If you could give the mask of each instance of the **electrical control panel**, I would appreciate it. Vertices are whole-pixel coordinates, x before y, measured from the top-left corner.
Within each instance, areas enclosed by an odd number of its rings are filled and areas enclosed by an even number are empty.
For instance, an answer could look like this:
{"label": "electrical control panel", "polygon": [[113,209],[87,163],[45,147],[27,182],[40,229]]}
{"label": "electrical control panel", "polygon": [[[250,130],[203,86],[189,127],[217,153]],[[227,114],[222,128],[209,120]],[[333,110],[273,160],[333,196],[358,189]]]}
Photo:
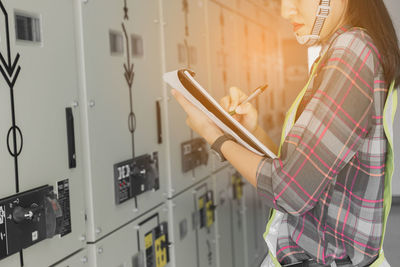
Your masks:
{"label": "electrical control panel", "polygon": [[[239,66],[243,63],[240,64],[237,49],[240,36],[237,35],[236,23],[237,15],[212,0],[207,3],[208,30],[209,34],[208,42],[210,58],[208,70],[210,81],[209,91],[218,102],[223,97],[229,94],[229,88],[233,86],[238,86],[239,82],[240,72]],[[214,162],[214,170],[218,170],[226,166],[228,162],[222,162],[216,157],[212,157]]]}
{"label": "electrical control panel", "polygon": [[[8,259],[18,257],[18,266],[49,266],[84,247],[85,223],[83,172],[80,127],[80,117],[77,63],[75,38],[74,1],[62,0],[55,2],[50,0],[22,1],[1,0],[0,5],[0,59],[0,143],[1,181],[0,198],[3,202],[1,213],[5,215],[2,226],[7,226],[7,230],[3,229],[1,242],[1,257],[8,257],[0,260],[0,266],[13,266]],[[55,195],[48,194],[51,190]]]}
{"label": "electrical control panel", "polygon": [[216,225],[215,223],[217,206],[215,205],[213,179],[209,177],[168,201],[170,226],[170,234],[172,246],[170,252],[172,266],[187,266],[188,261],[192,263],[192,266],[199,267],[217,266],[216,237]]}
{"label": "electrical control panel", "polygon": [[94,1],[81,1],[77,4],[78,44],[81,59],[80,70],[82,78],[80,82],[82,107],[82,125],[83,145],[85,153],[87,220],[88,241],[95,242],[104,236],[138,217],[163,202],[166,189],[167,172],[166,165],[165,125],[164,116],[165,103],[162,88],[162,56],[160,47],[161,41],[160,8],[158,1],[148,1],[144,4],[138,0]]}
{"label": "electrical control panel", "polygon": [[[256,190],[253,186],[249,185],[244,187],[244,196],[243,198],[246,215],[245,228],[247,249],[246,253],[247,257],[246,259],[248,266],[253,266],[261,255],[260,254],[260,243],[261,245],[260,239],[263,239],[262,235],[265,231],[265,224],[264,226],[264,230],[260,233],[259,223],[260,217],[262,217],[261,211],[257,209],[258,199]],[[264,256],[265,251],[261,252]]]}
{"label": "electrical control panel", "polygon": [[217,240],[218,258],[218,262],[219,266],[224,267],[237,266],[235,264],[233,251],[235,246],[234,239],[237,233],[233,231],[233,227],[234,221],[233,217],[232,196],[232,186],[229,175],[227,172],[227,168],[213,174],[215,181],[215,185],[216,201],[218,208],[216,212],[217,230]]}
{"label": "electrical control panel", "polygon": [[107,267],[111,266],[142,267],[170,267],[170,250],[168,212],[166,205],[164,204],[153,209],[147,213],[132,221],[104,238],[93,244],[89,244],[89,262],[91,267]]}
{"label": "electrical control panel", "polygon": [[206,142],[203,138],[196,138],[189,141],[187,141],[181,144],[182,158],[182,171],[185,173],[189,171],[193,170],[197,167],[203,165],[207,166],[209,154],[208,153]]}
{"label": "electrical control panel", "polygon": [[158,153],[154,152],[152,157],[148,154],[140,156],[132,160],[125,161],[114,165],[114,181],[116,201],[117,204],[122,203],[143,193],[150,191],[155,191],[159,189],[159,178],[158,157]]}
{"label": "electrical control panel", "polygon": [[[233,237],[233,261],[235,262],[235,266],[246,266],[245,264],[247,245],[246,230],[246,224],[252,220],[248,219],[246,211],[244,204],[244,187],[253,187],[248,183],[244,182],[244,178],[232,167],[226,169],[228,178],[231,182],[231,187],[229,187],[232,191],[233,195],[232,196],[233,200],[231,201],[232,209],[232,229],[234,234]],[[249,255],[250,257],[253,255]]]}
{"label": "electrical control panel", "polygon": [[[171,71],[181,68],[187,68],[193,70],[196,74],[196,79],[207,88],[208,84],[206,33],[206,1],[202,0],[171,0],[169,1],[160,1],[162,9],[162,29],[163,33],[162,48],[164,52],[164,72]],[[164,84],[165,95],[172,99],[166,102],[167,126],[168,143],[169,151],[167,162],[170,170],[167,193],[168,197],[172,197],[200,181],[211,174],[212,170],[212,164],[211,160],[207,160],[209,147],[204,141],[200,141],[199,136],[186,125],[186,115],[179,104],[175,101],[170,93],[171,88]],[[196,149],[201,147],[201,152]]]}
{"label": "electrical control panel", "polygon": [[63,232],[63,212],[51,186],[45,186],[26,192],[17,194],[7,198],[0,200],[0,259],[9,256],[45,239],[50,238]]}
{"label": "electrical control panel", "polygon": [[192,216],[193,220],[192,224],[195,228],[197,232],[198,238],[198,252],[200,260],[199,262],[199,266],[216,266],[216,230],[214,220],[215,222],[215,214],[216,206],[214,202],[214,190],[213,179],[210,177],[204,182],[194,187],[193,192],[192,190],[193,198],[195,201],[195,214],[198,214],[198,220],[196,219],[197,215]]}
{"label": "electrical control panel", "polygon": [[243,198],[238,196],[242,194],[242,187],[245,186],[241,177],[233,167],[226,167],[213,174],[215,181],[215,190],[217,198],[217,202],[218,208],[216,213],[217,223],[217,241],[219,266],[223,267],[234,266],[247,266],[245,258],[247,257],[247,243],[245,227],[247,222],[246,213],[243,203]]}

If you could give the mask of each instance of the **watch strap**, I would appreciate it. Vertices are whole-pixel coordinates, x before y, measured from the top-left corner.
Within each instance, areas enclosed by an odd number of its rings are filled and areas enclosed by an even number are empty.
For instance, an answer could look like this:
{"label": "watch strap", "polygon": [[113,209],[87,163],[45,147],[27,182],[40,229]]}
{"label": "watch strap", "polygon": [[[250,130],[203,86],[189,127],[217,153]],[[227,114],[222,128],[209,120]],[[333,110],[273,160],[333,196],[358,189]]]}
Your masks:
{"label": "watch strap", "polygon": [[225,134],[217,138],[211,146],[211,149],[214,151],[218,154],[221,161],[221,162],[226,161],[226,159],[222,153],[221,148],[224,142],[225,143],[227,141],[235,141],[235,140],[232,136],[228,134]]}

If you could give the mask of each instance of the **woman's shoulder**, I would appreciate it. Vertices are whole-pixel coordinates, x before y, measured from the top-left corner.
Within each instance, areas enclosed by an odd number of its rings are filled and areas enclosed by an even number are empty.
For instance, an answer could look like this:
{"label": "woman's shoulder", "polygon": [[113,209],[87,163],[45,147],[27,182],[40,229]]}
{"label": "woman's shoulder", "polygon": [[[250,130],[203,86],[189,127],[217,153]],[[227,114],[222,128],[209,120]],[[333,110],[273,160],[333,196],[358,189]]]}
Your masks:
{"label": "woman's shoulder", "polygon": [[365,29],[357,27],[352,27],[337,36],[333,42],[330,47],[331,52],[335,51],[341,53],[351,54],[356,57],[365,56],[372,54],[374,58],[381,58],[377,48],[374,43],[373,39]]}

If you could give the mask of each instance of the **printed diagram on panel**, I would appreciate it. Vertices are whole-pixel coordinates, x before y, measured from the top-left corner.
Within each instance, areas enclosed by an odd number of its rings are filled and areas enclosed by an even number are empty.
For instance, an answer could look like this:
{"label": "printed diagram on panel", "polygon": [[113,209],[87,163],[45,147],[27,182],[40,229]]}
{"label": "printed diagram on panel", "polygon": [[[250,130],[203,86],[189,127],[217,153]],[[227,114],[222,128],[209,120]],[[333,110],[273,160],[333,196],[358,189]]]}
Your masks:
{"label": "printed diagram on panel", "polygon": [[134,64],[131,57],[134,55],[139,55],[143,53],[143,48],[142,39],[137,35],[133,34],[129,34],[129,29],[128,27],[130,20],[128,1],[124,0],[124,4],[122,9],[123,19],[121,24],[122,36],[119,40],[114,40],[118,34],[110,31],[110,45],[120,43],[121,47],[125,42],[126,48],[126,58],[123,64],[123,78],[125,79],[128,91],[129,101],[129,113],[127,117],[127,123],[131,138],[132,158],[114,165],[115,200],[116,204],[120,204],[130,199],[134,198],[135,202],[135,207],[138,208],[137,200],[137,196],[148,191],[154,191],[159,189],[158,153],[146,154],[138,156],[135,155],[135,144],[134,135],[136,128],[136,117],[134,112],[133,101],[134,82],[135,74]]}
{"label": "printed diagram on panel", "polygon": [[15,101],[14,92],[14,87],[20,73],[21,67],[18,63],[21,55],[17,53],[14,58],[11,51],[10,42],[9,21],[8,14],[2,2],[0,1],[1,14],[4,20],[5,32],[6,36],[2,36],[2,40],[6,40],[6,54],[3,54],[4,44],[2,44],[2,50],[0,53],[0,58],[1,62],[0,66],[0,70],[4,79],[7,84],[10,91],[11,111],[11,117],[12,125],[7,134],[6,141],[8,151],[14,159],[15,179],[16,192],[19,192],[18,158],[22,151],[23,143],[23,138],[21,129],[17,126],[16,121]]}

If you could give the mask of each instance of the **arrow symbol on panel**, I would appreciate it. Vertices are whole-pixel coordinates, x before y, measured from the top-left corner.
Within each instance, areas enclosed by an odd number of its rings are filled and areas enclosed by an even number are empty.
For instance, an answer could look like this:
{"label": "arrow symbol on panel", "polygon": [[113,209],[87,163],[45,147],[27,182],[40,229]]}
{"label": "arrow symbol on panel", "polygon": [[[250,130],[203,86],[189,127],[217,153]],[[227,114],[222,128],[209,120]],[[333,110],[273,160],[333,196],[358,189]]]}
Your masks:
{"label": "arrow symbol on panel", "polygon": [[127,62],[126,64],[124,63],[125,74],[124,75],[128,84],[129,88],[131,89],[133,83],[134,75],[134,64],[131,64],[130,61],[130,49],[128,36],[124,23],[122,23],[122,26],[126,41],[127,51]]}
{"label": "arrow symbol on panel", "polygon": [[[0,7],[1,11],[0,16],[3,15],[4,21],[5,30],[6,50],[7,54],[5,56],[0,50],[0,71],[5,80],[9,87],[10,91],[11,109],[11,113],[12,125],[7,134],[7,147],[10,155],[14,157],[15,178],[16,186],[16,191],[19,192],[18,157],[22,150],[22,145],[23,141],[21,129],[16,124],[15,106],[14,91],[14,86],[17,79],[20,73],[21,69],[20,65],[18,64],[20,56],[18,52],[13,61],[12,59],[10,43],[10,39],[9,24],[8,14],[1,0],[0,1]],[[18,138],[20,145],[17,144]]]}
{"label": "arrow symbol on panel", "polygon": [[125,73],[124,75],[128,84],[129,88],[131,88],[133,83],[134,77],[134,73],[135,75],[133,68],[134,70],[134,64],[131,64],[127,66],[128,65],[124,64]]}
{"label": "arrow symbol on panel", "polygon": [[12,62],[11,57],[10,38],[9,34],[9,30],[8,15],[4,7],[2,2],[0,2],[0,8],[5,20],[6,39],[7,51],[7,62],[3,54],[0,51],[0,59],[1,63],[0,66],[0,70],[4,78],[8,84],[11,89],[13,87],[21,69],[19,65],[17,66],[20,56],[18,53],[13,61]]}

